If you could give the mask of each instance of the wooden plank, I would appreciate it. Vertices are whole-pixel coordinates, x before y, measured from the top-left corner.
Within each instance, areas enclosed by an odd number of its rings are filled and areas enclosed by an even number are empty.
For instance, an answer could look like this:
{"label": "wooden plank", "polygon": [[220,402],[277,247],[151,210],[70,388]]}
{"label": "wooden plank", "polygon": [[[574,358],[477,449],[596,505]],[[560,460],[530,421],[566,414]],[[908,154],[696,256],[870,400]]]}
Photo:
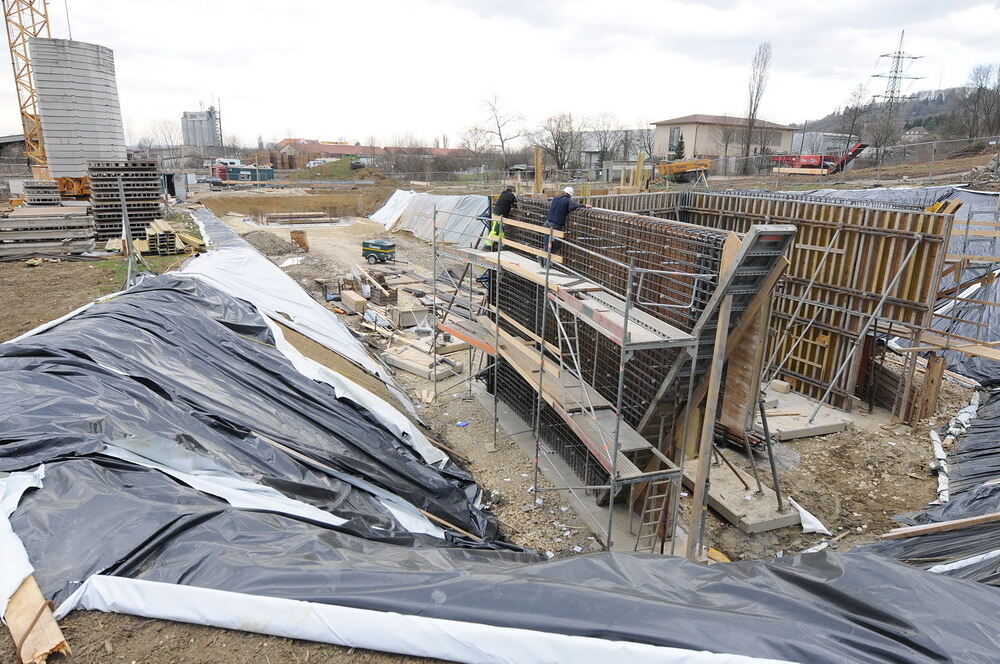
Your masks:
{"label": "wooden plank", "polygon": [[72,652],[33,576],[28,576],[9,599],[4,618],[15,646],[20,645],[19,655],[23,664],[43,664],[51,654],[58,653],[69,656]]}
{"label": "wooden plank", "polygon": [[[565,371],[561,376],[554,376],[546,369],[542,372],[541,385],[543,399],[552,406],[557,406],[569,413],[579,412],[585,409],[600,410],[610,408],[612,404],[593,388]],[[500,339],[499,352],[534,390],[539,390],[539,370],[541,363],[537,351],[501,329],[497,331]]]}
{"label": "wooden plank", "polygon": [[709,380],[706,405],[703,418],[697,470],[694,486],[693,505],[685,557],[695,561],[701,554],[701,525],[707,500],[707,485],[717,409],[727,342],[729,323],[733,299],[733,295],[725,295],[719,308],[716,334],[711,365],[709,371]]}
{"label": "wooden plank", "polygon": [[1000,257],[996,256],[984,255],[960,254],[947,254],[944,259],[948,262],[953,262],[961,260],[976,262],[982,262],[991,263],[1000,262]]}
{"label": "wooden plank", "polygon": [[1000,512],[994,512],[988,514],[929,524],[896,528],[880,536],[880,539],[899,539],[953,530],[988,523],[1000,522]]}
{"label": "wooden plank", "polygon": [[[549,255],[546,251],[529,246],[522,243],[511,240],[505,238],[503,242],[504,247],[509,247],[518,250],[540,257],[546,257]],[[553,253],[551,257],[553,263],[559,264],[563,264],[563,256]]]}
{"label": "wooden plank", "polygon": [[[541,235],[548,235],[550,230],[554,238],[561,239],[565,237],[565,231],[554,229],[549,229],[539,225],[507,218],[502,218],[503,225],[515,227],[535,232]],[[504,242],[505,246],[511,242],[505,239]]]}
{"label": "wooden plank", "polygon": [[457,339],[475,347],[492,356],[496,354],[496,349],[493,344],[494,340],[493,334],[489,332],[481,324],[471,321],[453,321],[448,323],[438,323],[438,329],[451,335]]}
{"label": "wooden plank", "polygon": [[433,358],[414,348],[408,346],[404,348],[390,349],[382,354],[383,360],[389,365],[406,371],[423,378],[436,381],[448,376],[461,374],[464,366],[459,362],[450,361],[446,363],[440,360],[436,366],[433,362]]}
{"label": "wooden plank", "polygon": [[945,365],[944,354],[931,356],[927,361],[923,386],[917,404],[916,419],[926,419],[932,417],[936,409]]}
{"label": "wooden plank", "polygon": [[[541,337],[530,330],[505,312],[501,311],[499,313],[501,318],[516,328],[520,332],[538,344],[542,343]],[[561,349],[550,342],[546,340],[544,343],[548,351],[556,355],[561,355]],[[496,312],[495,306],[487,305],[490,311]]]}

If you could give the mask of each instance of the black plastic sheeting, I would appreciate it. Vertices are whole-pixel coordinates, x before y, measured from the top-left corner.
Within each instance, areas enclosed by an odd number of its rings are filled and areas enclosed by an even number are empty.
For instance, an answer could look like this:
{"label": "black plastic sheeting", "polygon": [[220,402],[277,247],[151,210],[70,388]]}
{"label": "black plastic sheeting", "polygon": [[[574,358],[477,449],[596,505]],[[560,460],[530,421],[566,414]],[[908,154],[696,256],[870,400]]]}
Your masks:
{"label": "black plastic sheeting", "polygon": [[[276,349],[265,323],[250,306],[188,278],[162,275],[24,341],[0,345],[0,470],[27,470],[45,462],[44,487],[26,492],[10,521],[23,542],[44,593],[61,602],[94,573],[456,620],[802,662],[988,662],[1000,651],[1000,592],[991,587],[934,575],[878,555],[819,552],[770,561],[704,566],[665,556],[607,553],[540,562],[534,554],[514,550],[496,537],[495,519],[473,505],[478,488],[459,468],[431,469],[360,406],[339,398],[331,387],[302,377]],[[240,509],[154,469],[105,455],[104,444],[144,438],[183,448],[289,496],[351,519],[338,527],[271,511]],[[444,541],[404,531],[373,497],[383,488],[486,539],[481,545],[462,537]],[[280,442],[323,465],[304,464],[261,438]]]}
{"label": "black plastic sheeting", "polygon": [[405,539],[410,537],[368,491],[309,466],[267,443],[261,436],[287,446],[310,459],[408,500],[414,505],[489,541],[496,535],[496,519],[472,505],[480,490],[468,474],[452,465],[440,470],[428,465],[359,404],[338,397],[331,386],[303,377],[277,349],[267,324],[248,303],[227,296],[193,278],[173,275],[149,279],[126,293],[96,305],[53,328],[18,342],[0,345],[0,427],[0,471],[16,471],[64,456],[97,454],[106,442],[129,436],[157,436],[170,439],[242,475],[321,508],[357,518],[350,521],[361,535],[370,535],[371,526],[383,527]]}
{"label": "black plastic sheeting", "polygon": [[984,482],[1000,478],[1000,386],[980,394],[985,394],[979,405],[976,415],[965,434],[956,440],[954,450],[948,455],[949,473],[949,489],[953,495],[968,491]]}
{"label": "black plastic sheeting", "polygon": [[[986,341],[1000,341],[1000,307],[984,305],[974,302],[942,300],[936,310],[948,317],[935,317],[932,322],[932,329],[957,335],[971,339],[980,339]],[[944,355],[947,369],[976,380],[982,385],[987,386],[1000,383],[1000,361],[966,354],[956,351],[946,351]],[[960,289],[961,297],[970,300],[977,300],[989,302],[1000,302],[1000,272],[993,270],[993,279],[977,284],[973,283],[982,275],[974,275],[969,287],[975,285],[976,289],[970,292]]]}

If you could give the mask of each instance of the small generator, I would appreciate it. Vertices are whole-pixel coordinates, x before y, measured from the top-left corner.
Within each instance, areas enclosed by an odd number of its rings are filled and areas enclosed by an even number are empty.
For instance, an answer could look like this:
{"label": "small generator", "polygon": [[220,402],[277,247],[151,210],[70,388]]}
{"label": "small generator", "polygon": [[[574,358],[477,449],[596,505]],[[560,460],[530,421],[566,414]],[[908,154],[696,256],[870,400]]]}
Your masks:
{"label": "small generator", "polygon": [[362,256],[369,264],[382,263],[389,261],[395,261],[395,255],[396,247],[395,243],[383,240],[371,240],[362,242]]}

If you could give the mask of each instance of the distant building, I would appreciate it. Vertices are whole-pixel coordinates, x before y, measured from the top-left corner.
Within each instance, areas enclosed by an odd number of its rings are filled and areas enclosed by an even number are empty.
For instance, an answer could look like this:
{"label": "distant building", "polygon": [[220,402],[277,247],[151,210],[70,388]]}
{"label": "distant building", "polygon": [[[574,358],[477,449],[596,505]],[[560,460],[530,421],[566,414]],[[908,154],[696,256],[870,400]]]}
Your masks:
{"label": "distant building", "polygon": [[0,136],[0,163],[5,165],[26,164],[24,134],[16,134],[14,135]]}
{"label": "distant building", "polygon": [[927,129],[922,126],[916,126],[909,129],[904,132],[901,137],[902,143],[908,143],[910,144],[931,141],[931,136]]}
{"label": "distant building", "polygon": [[822,132],[796,131],[792,139],[790,153],[795,154],[810,154],[839,155],[844,153],[852,146],[860,141],[860,137],[843,133]]}
{"label": "distant building", "polygon": [[182,132],[184,145],[206,148],[211,147],[218,147],[222,145],[221,120],[219,112],[211,105],[208,110],[193,112],[183,112],[181,122]]}
{"label": "distant building", "polygon": [[324,158],[354,158],[368,165],[372,165],[376,159],[386,154],[383,148],[375,146],[348,145],[342,142],[326,142],[313,139],[291,138],[284,138],[275,145],[278,151],[287,156],[305,156],[313,160]]}
{"label": "distant building", "polygon": [[[741,117],[694,114],[652,123],[655,127],[654,150],[657,155],[672,155],[682,135],[684,140],[686,157],[714,157],[739,154],[747,120]],[[791,150],[791,141],[796,128],[758,119],[755,128],[751,152],[767,154],[788,154]]]}

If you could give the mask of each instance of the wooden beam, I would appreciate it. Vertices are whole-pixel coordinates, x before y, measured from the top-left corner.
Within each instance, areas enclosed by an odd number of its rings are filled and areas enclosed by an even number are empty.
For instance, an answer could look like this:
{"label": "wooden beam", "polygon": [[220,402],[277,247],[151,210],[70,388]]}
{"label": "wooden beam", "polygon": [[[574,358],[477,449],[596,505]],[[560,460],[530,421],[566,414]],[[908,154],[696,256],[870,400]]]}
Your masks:
{"label": "wooden beam", "polygon": [[[503,242],[505,248],[510,248],[522,251],[540,257],[545,257],[549,255],[546,251],[539,249],[514,241],[505,238]],[[557,264],[562,264],[564,259],[561,255],[555,254],[551,254],[551,260]]]}
{"label": "wooden beam", "polygon": [[909,537],[949,531],[976,525],[1000,521],[1000,511],[988,514],[929,524],[897,528],[890,531],[880,536],[880,539],[900,539]]}
{"label": "wooden beam", "polygon": [[542,148],[537,146],[534,149],[534,194],[537,196],[541,196],[544,192],[543,181],[544,177],[543,156]]}
{"label": "wooden beam", "polygon": [[942,379],[945,366],[945,359],[943,354],[928,358],[925,370],[925,376],[922,390],[918,400],[914,419],[926,419],[933,416],[937,406]]}
{"label": "wooden beam", "polygon": [[46,601],[33,576],[28,576],[22,583],[10,599],[4,617],[21,662],[25,664],[43,664],[51,654],[58,653],[69,656],[71,651],[53,615],[50,603]]}
{"label": "wooden beam", "polygon": [[707,504],[707,485],[711,460],[711,453],[714,436],[714,426],[718,407],[721,382],[733,296],[726,294],[719,308],[717,328],[711,367],[709,371],[709,381],[706,405],[703,417],[697,471],[695,479],[691,519],[688,534],[686,553],[688,559],[697,560],[701,552],[701,526]]}
{"label": "wooden beam", "polygon": [[[502,222],[504,226],[511,226],[535,232],[541,235],[548,235],[551,230],[553,237],[560,239],[565,238],[565,231],[555,229],[549,229],[539,225],[506,218],[502,218]],[[504,244],[510,244],[505,238]]]}

